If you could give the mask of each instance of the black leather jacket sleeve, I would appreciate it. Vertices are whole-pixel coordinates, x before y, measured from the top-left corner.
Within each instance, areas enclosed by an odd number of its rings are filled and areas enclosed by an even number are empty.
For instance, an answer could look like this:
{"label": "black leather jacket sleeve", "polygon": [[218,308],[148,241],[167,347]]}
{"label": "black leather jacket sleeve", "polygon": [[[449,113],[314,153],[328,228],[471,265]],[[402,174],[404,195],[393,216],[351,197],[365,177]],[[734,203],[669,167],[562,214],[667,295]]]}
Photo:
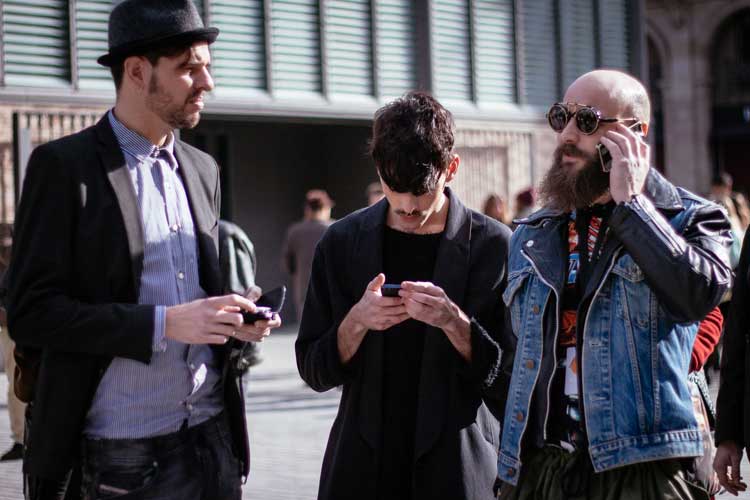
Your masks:
{"label": "black leather jacket sleeve", "polygon": [[750,339],[748,332],[750,328],[750,314],[748,273],[750,262],[750,230],[745,236],[732,295],[732,299],[725,329],[721,366],[720,386],[717,403],[716,444],[726,441],[733,441],[741,446],[745,446],[745,434],[744,429],[746,420],[744,410],[746,406],[746,395],[749,385],[747,384],[746,359],[747,344]]}
{"label": "black leather jacket sleeve", "polygon": [[690,322],[702,320],[720,301],[731,286],[731,271],[728,252],[732,241],[730,224],[724,211],[717,205],[705,202],[699,202],[684,208],[690,211],[688,224],[680,234],[675,231],[664,216],[645,195],[637,195],[631,202],[619,204],[613,212],[610,222],[611,228],[643,272],[650,286],[667,312],[678,322]]}

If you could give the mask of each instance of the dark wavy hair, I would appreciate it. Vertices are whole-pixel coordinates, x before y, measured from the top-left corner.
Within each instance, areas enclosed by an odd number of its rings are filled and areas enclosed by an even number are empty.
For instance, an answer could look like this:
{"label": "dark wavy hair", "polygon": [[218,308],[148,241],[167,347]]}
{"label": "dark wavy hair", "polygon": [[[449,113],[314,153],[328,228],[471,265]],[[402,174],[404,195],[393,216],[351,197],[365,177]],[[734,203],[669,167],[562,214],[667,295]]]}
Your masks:
{"label": "dark wavy hair", "polygon": [[418,196],[434,190],[440,176],[447,168],[452,158],[454,142],[454,121],[451,113],[429,94],[422,92],[411,92],[379,109],[375,114],[369,150],[380,176],[385,184],[393,191],[401,193],[410,193]]}

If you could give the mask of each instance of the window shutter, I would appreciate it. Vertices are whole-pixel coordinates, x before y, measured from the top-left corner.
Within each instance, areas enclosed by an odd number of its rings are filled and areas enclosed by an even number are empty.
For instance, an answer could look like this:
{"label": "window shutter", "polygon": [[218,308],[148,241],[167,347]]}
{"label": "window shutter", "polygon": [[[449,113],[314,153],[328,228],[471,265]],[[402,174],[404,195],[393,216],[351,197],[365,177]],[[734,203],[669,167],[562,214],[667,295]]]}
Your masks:
{"label": "window shutter", "polygon": [[1,0],[0,4],[3,16],[2,34],[5,58],[5,85],[27,85],[54,86],[70,84],[69,22],[67,2],[63,0]]}
{"label": "window shutter", "polygon": [[271,5],[272,47],[272,73],[274,90],[287,91],[321,92],[320,26],[318,4],[318,0],[272,0]]}
{"label": "window shutter", "polygon": [[416,14],[411,0],[381,0],[375,2],[376,16],[377,60],[378,92],[381,97],[397,97],[409,91],[416,89],[416,59],[415,54],[416,44],[414,20]]}
{"label": "window shutter", "polygon": [[97,64],[97,58],[108,52],[108,24],[109,14],[113,7],[113,2],[109,0],[77,0],[76,5],[76,40],[79,86],[83,88],[92,87],[102,87],[111,88],[113,84],[111,75],[107,68]]}
{"label": "window shutter", "polygon": [[444,98],[468,101],[473,99],[470,35],[470,29],[469,4],[468,0],[432,0],[431,5],[431,33],[433,44],[432,51],[433,81],[435,94],[440,98]]}
{"label": "window shutter", "polygon": [[218,93],[227,88],[242,88],[265,89],[266,85],[264,9],[262,0],[212,0],[210,4],[210,24],[220,30],[219,36],[212,46],[212,72],[216,82],[216,89]]}
{"label": "window shutter", "polygon": [[493,102],[516,102],[515,35],[514,9],[512,0],[474,0],[473,4],[474,36],[474,49],[477,99],[480,101]]}
{"label": "window shutter", "polygon": [[373,95],[371,9],[369,0],[327,0],[325,4],[325,40],[327,80],[328,93],[335,94]]}
{"label": "window shutter", "polygon": [[603,66],[625,70],[630,70],[629,45],[630,34],[628,27],[628,18],[629,14],[626,0],[600,0],[599,12],[600,22],[600,33],[602,62]]}
{"label": "window shutter", "polygon": [[560,0],[560,12],[559,18],[561,26],[562,64],[563,76],[562,80],[563,88],[567,88],[574,80],[583,74],[595,68],[596,60],[595,20],[592,0]]}
{"label": "window shutter", "polygon": [[526,0],[518,2],[523,41],[522,48],[523,98],[526,103],[534,105],[547,106],[560,99],[558,85],[558,77],[559,73],[556,20],[553,0]]}

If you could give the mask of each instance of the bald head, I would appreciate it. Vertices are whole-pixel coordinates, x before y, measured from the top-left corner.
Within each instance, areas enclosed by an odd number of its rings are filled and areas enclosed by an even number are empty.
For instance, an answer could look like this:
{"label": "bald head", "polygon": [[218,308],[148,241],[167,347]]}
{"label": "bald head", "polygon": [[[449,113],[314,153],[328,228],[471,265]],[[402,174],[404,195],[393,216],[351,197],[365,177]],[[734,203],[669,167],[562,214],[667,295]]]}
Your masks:
{"label": "bald head", "polygon": [[649,98],[645,88],[639,80],[623,72],[614,70],[595,70],[581,76],[570,85],[565,95],[564,102],[573,102],[593,106],[600,110],[605,117],[636,118],[644,124],[649,124],[651,108]]}

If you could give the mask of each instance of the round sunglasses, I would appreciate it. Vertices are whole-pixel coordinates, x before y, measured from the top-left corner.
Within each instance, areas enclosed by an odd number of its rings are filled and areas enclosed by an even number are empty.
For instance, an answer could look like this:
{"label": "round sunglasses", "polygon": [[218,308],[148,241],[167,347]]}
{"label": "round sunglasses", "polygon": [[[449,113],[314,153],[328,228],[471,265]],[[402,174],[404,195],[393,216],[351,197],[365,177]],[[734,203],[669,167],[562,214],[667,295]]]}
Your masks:
{"label": "round sunglasses", "polygon": [[[638,121],[636,118],[605,118],[601,116],[601,112],[595,107],[574,103],[555,103],[550,108],[546,115],[549,124],[554,131],[559,133],[564,130],[571,118],[575,117],[575,122],[578,129],[582,134],[589,135],[595,133],[601,123],[631,122]],[[576,106],[575,111],[570,111],[569,106]]]}

